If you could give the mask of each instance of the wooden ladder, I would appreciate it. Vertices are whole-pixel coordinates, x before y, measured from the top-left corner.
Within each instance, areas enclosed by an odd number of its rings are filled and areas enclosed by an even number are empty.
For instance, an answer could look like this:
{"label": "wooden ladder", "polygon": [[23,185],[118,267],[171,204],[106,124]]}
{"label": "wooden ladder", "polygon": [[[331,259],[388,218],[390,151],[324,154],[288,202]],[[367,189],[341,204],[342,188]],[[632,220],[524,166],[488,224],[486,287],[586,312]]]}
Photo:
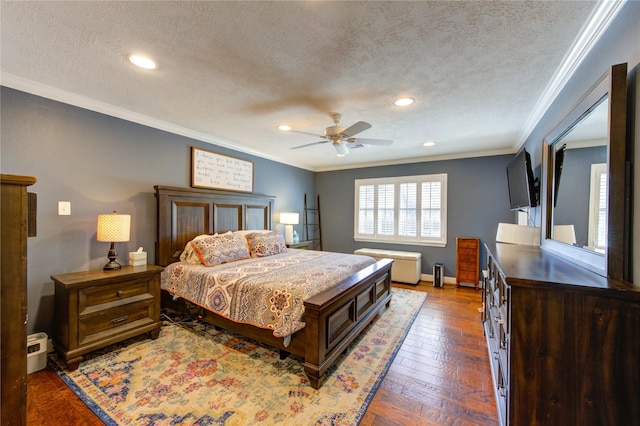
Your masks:
{"label": "wooden ladder", "polygon": [[305,240],[310,241],[313,245],[313,249],[322,251],[322,239],[320,215],[320,204],[319,195],[316,196],[316,207],[312,208],[308,206],[307,195],[305,192],[304,199],[304,222]]}

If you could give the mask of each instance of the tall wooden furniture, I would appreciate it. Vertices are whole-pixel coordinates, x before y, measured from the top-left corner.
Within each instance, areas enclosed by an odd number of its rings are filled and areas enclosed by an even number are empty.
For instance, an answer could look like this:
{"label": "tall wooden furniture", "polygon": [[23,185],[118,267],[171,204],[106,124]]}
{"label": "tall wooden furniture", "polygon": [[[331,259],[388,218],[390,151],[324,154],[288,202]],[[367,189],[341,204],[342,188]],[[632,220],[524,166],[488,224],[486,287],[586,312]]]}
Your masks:
{"label": "tall wooden furniture", "polygon": [[472,283],[476,289],[478,288],[479,278],[480,241],[478,238],[462,237],[458,237],[456,240],[456,283],[458,287],[461,282]]}
{"label": "tall wooden furniture", "polygon": [[487,247],[487,269],[483,294],[484,307],[483,322],[491,364],[494,388],[501,425],[616,425],[640,423],[640,405],[637,400],[640,393],[640,289],[627,282],[605,278],[537,247],[497,243]]}
{"label": "tall wooden furniture", "polygon": [[1,185],[0,216],[1,248],[0,335],[0,344],[1,354],[0,358],[1,406],[0,424],[26,424],[27,338],[26,322],[27,318],[27,223],[29,217],[35,217],[35,211],[30,214],[28,203],[27,187],[36,182],[36,177],[8,175],[0,175]]}
{"label": "tall wooden furniture", "polygon": [[118,270],[95,270],[56,275],[51,277],[55,284],[55,299],[56,317],[53,343],[56,350],[65,360],[70,371],[76,369],[86,353],[141,334],[149,332],[153,339],[157,338],[161,327],[160,314],[160,274],[164,268],[153,265],[132,266],[128,265]]}

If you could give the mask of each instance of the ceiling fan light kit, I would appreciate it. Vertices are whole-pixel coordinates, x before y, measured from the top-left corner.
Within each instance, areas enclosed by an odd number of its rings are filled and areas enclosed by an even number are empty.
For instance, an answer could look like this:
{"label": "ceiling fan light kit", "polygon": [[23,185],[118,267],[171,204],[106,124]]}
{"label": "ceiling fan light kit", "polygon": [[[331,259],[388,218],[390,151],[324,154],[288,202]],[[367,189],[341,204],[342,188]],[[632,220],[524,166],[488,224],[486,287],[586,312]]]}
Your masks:
{"label": "ceiling fan light kit", "polygon": [[331,114],[335,125],[326,127],[323,135],[317,135],[301,131],[289,130],[293,132],[307,134],[325,139],[320,141],[293,147],[290,149],[297,149],[324,143],[331,142],[339,157],[348,155],[351,149],[365,147],[369,145],[387,146],[392,144],[393,140],[354,138],[355,135],[372,127],[370,123],[360,121],[346,128],[339,125],[342,116],[339,114]]}

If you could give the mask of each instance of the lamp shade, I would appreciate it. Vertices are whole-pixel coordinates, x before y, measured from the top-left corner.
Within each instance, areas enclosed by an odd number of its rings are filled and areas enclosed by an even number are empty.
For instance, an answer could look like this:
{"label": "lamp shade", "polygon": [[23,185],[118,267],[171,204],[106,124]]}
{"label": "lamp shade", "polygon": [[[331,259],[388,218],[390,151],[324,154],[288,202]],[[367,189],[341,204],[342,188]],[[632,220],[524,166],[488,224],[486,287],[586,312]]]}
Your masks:
{"label": "lamp shade", "polygon": [[348,153],[349,155],[349,150],[347,146],[345,144],[341,143],[334,143],[333,146],[334,146],[338,156],[346,156]]}
{"label": "lamp shade", "polygon": [[525,245],[530,245],[535,246],[540,244],[540,228],[531,226],[503,223],[499,223],[496,238],[496,242],[500,242]]}
{"label": "lamp shade", "polygon": [[131,216],[129,215],[118,214],[114,212],[110,214],[101,214],[98,216],[97,229],[97,241],[106,242],[124,242],[129,241],[130,235],[130,222]]}
{"label": "lamp shade", "polygon": [[299,224],[299,215],[298,213],[288,212],[281,212],[280,215],[280,223],[283,224],[294,225]]}

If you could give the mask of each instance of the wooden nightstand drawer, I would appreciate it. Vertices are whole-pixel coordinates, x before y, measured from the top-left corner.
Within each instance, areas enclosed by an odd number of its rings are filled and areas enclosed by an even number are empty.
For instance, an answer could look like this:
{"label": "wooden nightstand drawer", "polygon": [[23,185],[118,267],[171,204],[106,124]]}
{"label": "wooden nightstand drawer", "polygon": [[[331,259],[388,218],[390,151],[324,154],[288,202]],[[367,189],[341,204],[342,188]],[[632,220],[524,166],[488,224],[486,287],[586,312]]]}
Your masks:
{"label": "wooden nightstand drawer", "polygon": [[151,298],[153,290],[149,288],[153,278],[146,277],[131,281],[124,281],[112,284],[91,287],[79,289],[79,313],[83,314],[85,310],[91,307],[104,304],[115,305],[122,303],[131,303],[131,300],[126,300],[136,296],[147,295]]}
{"label": "wooden nightstand drawer", "polygon": [[67,363],[69,370],[76,369],[86,353],[141,334],[149,332],[152,338],[157,338],[161,327],[160,314],[160,274],[164,268],[152,265],[132,266],[128,265],[114,271],[95,270],[51,276],[55,284],[55,301],[56,317],[53,341],[55,349]]}
{"label": "wooden nightstand drawer", "polygon": [[153,312],[154,303],[153,296],[147,294],[141,300],[104,310],[97,310],[81,316],[78,323],[78,336],[80,344],[85,344],[92,341],[104,339],[110,336],[115,336],[128,330],[154,323]]}

